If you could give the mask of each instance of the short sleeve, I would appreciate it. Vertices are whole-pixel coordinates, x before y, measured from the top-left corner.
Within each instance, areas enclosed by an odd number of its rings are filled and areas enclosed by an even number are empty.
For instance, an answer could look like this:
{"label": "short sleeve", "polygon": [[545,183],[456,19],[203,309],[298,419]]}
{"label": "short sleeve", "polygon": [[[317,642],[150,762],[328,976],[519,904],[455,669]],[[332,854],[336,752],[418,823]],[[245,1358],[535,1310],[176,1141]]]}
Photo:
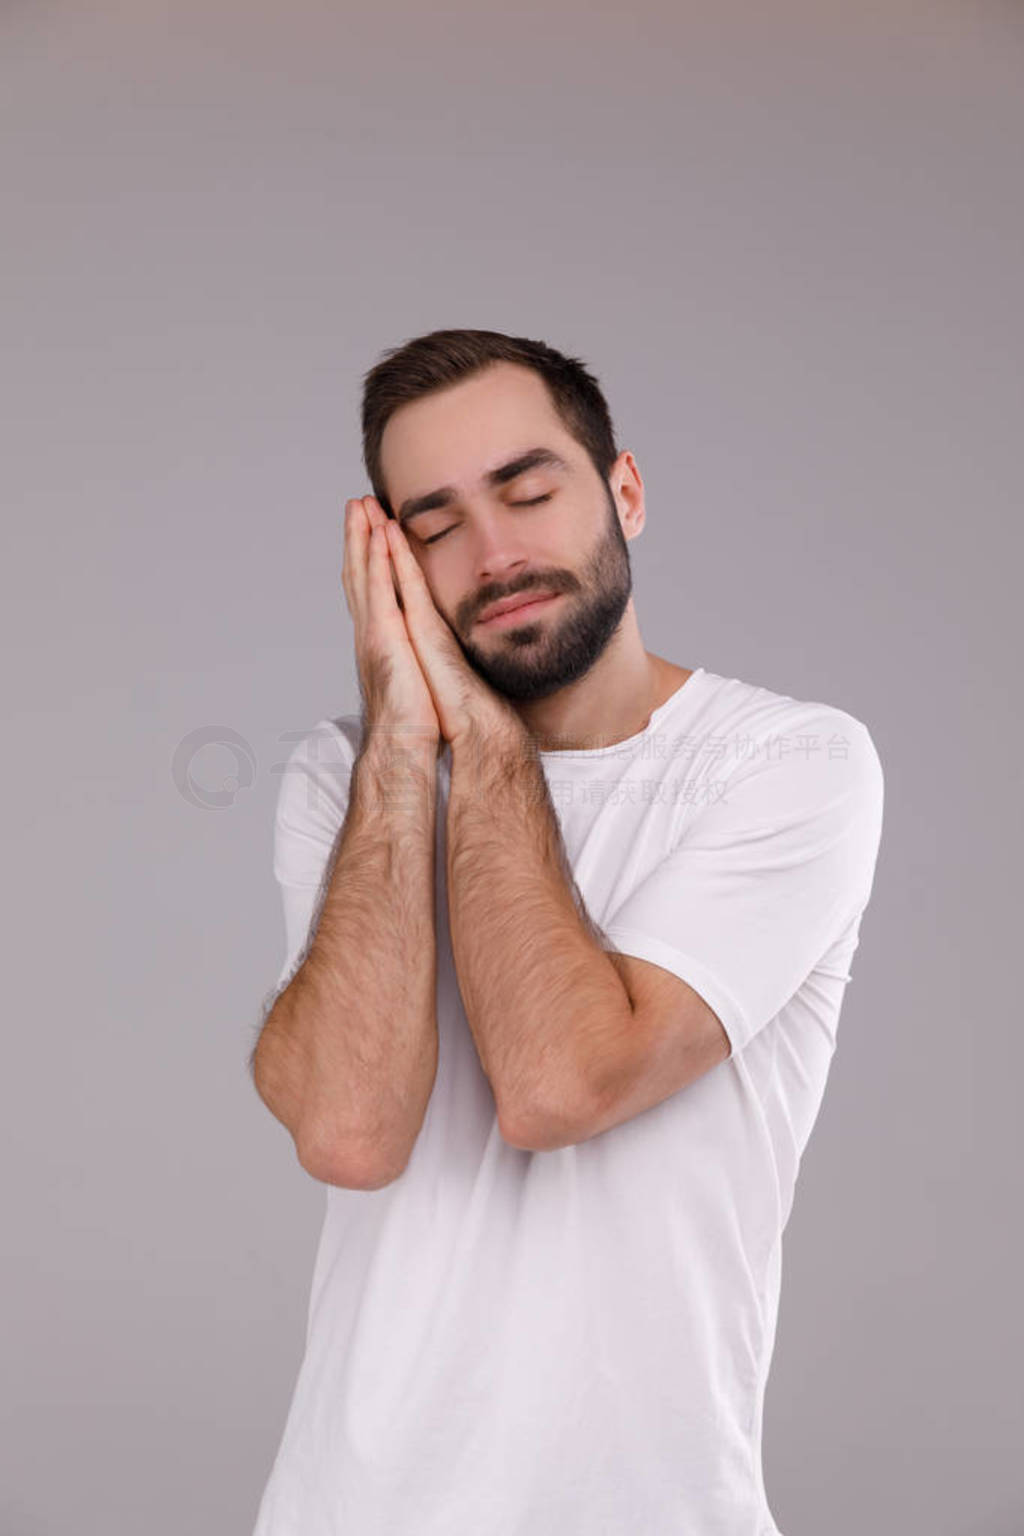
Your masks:
{"label": "short sleeve", "polygon": [[703,808],[685,828],[677,844],[610,915],[604,930],[610,948],[660,965],[691,985],[717,1014],[736,1054],[781,1010],[836,941],[860,918],[871,892],[882,827],[884,784],[882,766],[866,725],[842,711],[832,710],[820,720],[822,748],[807,756],[789,755],[746,763],[729,778],[723,797]]}
{"label": "short sleeve", "polygon": [[332,862],[332,855],[346,815],[356,749],[350,734],[331,721],[323,720],[298,740],[287,760],[277,770],[281,775],[274,822],[273,869],[282,897],[285,925],[286,957],[276,985],[278,989],[289,976],[306,947],[312,923]]}

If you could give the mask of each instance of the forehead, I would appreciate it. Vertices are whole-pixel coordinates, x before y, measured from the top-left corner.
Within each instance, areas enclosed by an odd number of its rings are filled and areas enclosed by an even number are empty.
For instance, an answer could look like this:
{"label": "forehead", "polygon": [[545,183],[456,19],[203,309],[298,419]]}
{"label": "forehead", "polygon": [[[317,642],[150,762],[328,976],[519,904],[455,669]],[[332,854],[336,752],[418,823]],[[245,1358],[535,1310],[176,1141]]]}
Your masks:
{"label": "forehead", "polygon": [[542,377],[530,368],[502,362],[466,380],[401,407],[387,422],[381,442],[381,466],[390,501],[397,507],[405,498],[426,494],[439,485],[473,488],[489,469],[509,459],[526,444],[542,444],[556,449],[570,462],[579,457],[580,449],[557,415]]}

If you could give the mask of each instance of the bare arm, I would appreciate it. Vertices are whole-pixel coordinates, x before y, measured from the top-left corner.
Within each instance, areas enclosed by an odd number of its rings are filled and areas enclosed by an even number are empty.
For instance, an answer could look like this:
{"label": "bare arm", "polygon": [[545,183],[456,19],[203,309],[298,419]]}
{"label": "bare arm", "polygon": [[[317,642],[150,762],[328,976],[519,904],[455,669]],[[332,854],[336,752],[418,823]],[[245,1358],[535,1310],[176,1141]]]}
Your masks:
{"label": "bare arm", "polygon": [[438,1065],[434,877],[436,769],[440,732],[429,689],[419,669],[396,598],[383,527],[386,515],[373,497],[346,502],[343,587],[353,621],[357,666],[363,701],[363,747],[353,766],[349,804],[312,944],[302,964],[270,1011],[253,1055],[253,1077],[261,1097],[292,1134],[302,1167],[321,1181],[355,1188],[379,1188],[403,1171],[421,1125]]}
{"label": "bare arm", "polygon": [[539,759],[527,732],[502,713],[485,714],[454,744],[447,826],[447,883],[449,922],[457,977],[480,1060],[494,1092],[503,1136],[513,1144],[532,1148],[568,1144],[589,1115],[606,1080],[611,1079],[635,1028],[631,1000],[574,883]]}
{"label": "bare arm", "polygon": [[370,730],[353,768],[348,809],[313,940],[303,962],[270,1010],[253,1055],[253,1079],[262,1100],[292,1134],[301,1164],[314,1178],[348,1187],[379,1188],[403,1170],[422,1123],[437,1067],[436,956],[434,902],[436,747],[431,741],[404,743],[396,733]]}

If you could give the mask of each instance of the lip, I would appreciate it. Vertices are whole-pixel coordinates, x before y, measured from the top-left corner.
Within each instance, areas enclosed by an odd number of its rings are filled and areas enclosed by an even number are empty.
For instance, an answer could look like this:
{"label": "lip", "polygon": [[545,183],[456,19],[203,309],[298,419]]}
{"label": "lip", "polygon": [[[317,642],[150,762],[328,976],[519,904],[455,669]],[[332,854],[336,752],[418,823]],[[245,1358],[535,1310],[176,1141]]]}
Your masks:
{"label": "lip", "polygon": [[486,609],[477,622],[484,627],[501,627],[513,621],[527,621],[543,608],[556,599],[560,594],[550,592],[538,591],[535,596],[527,592],[518,595],[514,604],[488,616]]}

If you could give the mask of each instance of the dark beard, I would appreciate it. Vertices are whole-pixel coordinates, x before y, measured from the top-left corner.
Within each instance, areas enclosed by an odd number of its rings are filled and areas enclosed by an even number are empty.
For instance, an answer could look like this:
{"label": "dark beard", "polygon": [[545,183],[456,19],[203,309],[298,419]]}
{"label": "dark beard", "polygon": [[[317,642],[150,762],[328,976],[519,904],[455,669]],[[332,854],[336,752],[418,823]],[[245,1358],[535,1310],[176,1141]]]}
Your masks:
{"label": "dark beard", "polygon": [[564,612],[557,617],[526,620],[520,628],[502,631],[500,646],[486,655],[472,642],[456,636],[468,664],[498,693],[518,702],[547,698],[587,673],[607,647],[619,627],[632,592],[631,571],[628,546],[621,529],[610,487],[604,482],[610,516],[599,544],[588,562],[581,579],[568,572],[552,572],[550,585],[565,596],[562,605]]}

